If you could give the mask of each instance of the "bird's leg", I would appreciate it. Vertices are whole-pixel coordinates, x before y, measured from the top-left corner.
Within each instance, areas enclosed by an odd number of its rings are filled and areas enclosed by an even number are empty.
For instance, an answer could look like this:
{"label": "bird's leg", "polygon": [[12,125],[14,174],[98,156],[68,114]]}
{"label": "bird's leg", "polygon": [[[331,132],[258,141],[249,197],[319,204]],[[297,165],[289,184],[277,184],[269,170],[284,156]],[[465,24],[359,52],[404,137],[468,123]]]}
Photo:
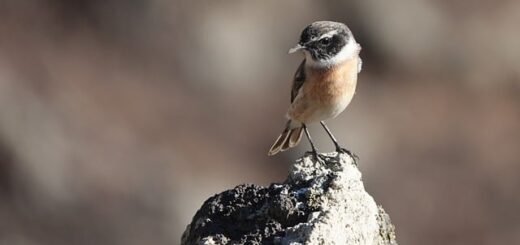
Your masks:
{"label": "bird's leg", "polygon": [[335,146],[336,150],[336,152],[341,153],[345,153],[355,159],[359,159],[357,155],[346,149],[341,147],[336,139],[331,132],[327,126],[324,121],[320,121],[321,124],[333,142]]}
{"label": "bird's leg", "polygon": [[310,144],[312,149],[311,153],[312,153],[314,160],[318,161],[322,160],[321,157],[318,152],[313,142],[309,132],[308,131],[306,124],[302,124],[307,138],[308,138]]}

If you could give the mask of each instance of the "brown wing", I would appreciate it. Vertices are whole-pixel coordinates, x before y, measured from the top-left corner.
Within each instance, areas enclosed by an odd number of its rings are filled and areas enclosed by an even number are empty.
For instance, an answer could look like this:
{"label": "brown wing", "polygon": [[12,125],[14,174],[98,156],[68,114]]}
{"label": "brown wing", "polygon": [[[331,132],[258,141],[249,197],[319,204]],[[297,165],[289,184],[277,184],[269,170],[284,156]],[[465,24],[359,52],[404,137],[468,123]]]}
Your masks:
{"label": "brown wing", "polygon": [[304,59],[299,66],[295,74],[293,79],[293,83],[291,93],[291,103],[293,102],[297,95],[299,90],[304,83],[305,81],[305,73],[304,69],[306,60]]}

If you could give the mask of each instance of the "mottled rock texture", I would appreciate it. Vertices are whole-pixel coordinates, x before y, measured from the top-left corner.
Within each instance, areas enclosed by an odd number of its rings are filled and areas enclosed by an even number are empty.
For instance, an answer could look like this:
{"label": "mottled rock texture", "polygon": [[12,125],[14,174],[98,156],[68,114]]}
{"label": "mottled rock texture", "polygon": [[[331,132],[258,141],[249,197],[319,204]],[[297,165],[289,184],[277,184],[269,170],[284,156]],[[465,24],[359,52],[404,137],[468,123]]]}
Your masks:
{"label": "mottled rock texture", "polygon": [[365,191],[359,170],[354,159],[347,154],[328,153],[323,161],[315,161],[311,155],[306,155],[295,162],[285,182],[264,187],[249,184],[238,186],[209,198],[195,215],[190,225],[187,226],[182,238],[182,245],[195,244],[379,244],[396,244],[394,227],[382,207],[377,205],[371,196]]}

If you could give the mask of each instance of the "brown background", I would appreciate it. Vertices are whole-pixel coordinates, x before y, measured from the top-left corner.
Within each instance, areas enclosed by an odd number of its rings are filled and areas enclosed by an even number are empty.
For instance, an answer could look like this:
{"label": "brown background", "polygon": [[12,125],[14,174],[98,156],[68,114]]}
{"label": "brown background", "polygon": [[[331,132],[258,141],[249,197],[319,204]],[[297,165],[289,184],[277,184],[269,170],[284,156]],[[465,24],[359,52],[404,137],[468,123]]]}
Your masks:
{"label": "brown background", "polygon": [[[520,242],[520,82],[520,1],[418,0],[367,0],[344,3],[337,1],[134,1],[5,0],[0,3],[0,244],[178,244],[182,232],[199,206],[212,194],[245,182],[264,185],[284,179],[291,162],[309,148],[306,142],[294,150],[269,158],[265,153],[284,125],[284,114],[289,102],[290,81],[302,55],[288,56],[286,51],[297,42],[299,31],[315,20],[334,20],[348,23],[362,48],[363,67],[356,96],[347,111],[328,124],[345,146],[358,154],[367,189],[392,217],[401,244],[516,244]],[[327,151],[334,149],[323,131],[314,124],[310,129],[321,149]]]}

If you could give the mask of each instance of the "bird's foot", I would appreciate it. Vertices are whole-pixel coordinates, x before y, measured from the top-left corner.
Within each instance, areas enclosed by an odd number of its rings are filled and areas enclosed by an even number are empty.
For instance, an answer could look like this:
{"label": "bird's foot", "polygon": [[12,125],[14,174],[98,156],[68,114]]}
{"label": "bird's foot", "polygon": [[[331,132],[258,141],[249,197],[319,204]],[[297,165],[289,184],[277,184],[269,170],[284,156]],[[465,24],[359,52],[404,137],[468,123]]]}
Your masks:
{"label": "bird's foot", "polygon": [[305,153],[310,154],[311,154],[313,160],[317,162],[324,163],[326,163],[326,157],[320,154],[316,151],[309,151]]}
{"label": "bird's foot", "polygon": [[355,154],[351,152],[351,151],[341,147],[337,146],[336,148],[336,152],[338,152],[338,156],[339,158],[339,154],[342,153],[348,154],[354,161],[357,165],[357,161],[359,160],[359,157]]}

